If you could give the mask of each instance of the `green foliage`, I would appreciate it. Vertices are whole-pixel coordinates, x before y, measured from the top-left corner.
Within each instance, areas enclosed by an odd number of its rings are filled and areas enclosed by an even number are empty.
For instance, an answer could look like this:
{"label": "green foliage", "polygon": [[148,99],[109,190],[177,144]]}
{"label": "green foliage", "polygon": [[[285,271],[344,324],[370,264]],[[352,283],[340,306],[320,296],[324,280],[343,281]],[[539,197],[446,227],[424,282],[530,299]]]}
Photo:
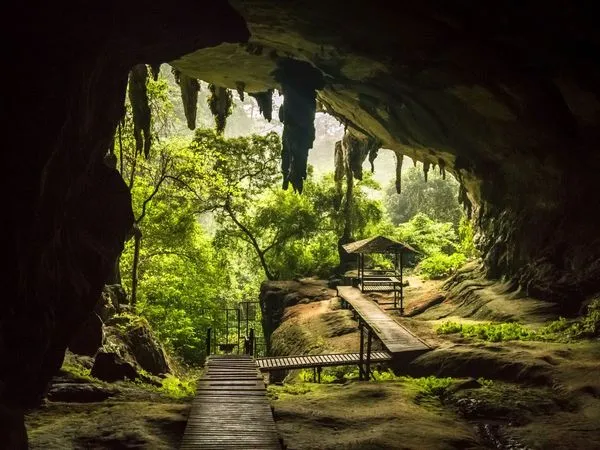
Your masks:
{"label": "green foliage", "polygon": [[515,322],[505,323],[465,324],[450,321],[442,323],[435,331],[439,334],[459,334],[464,337],[481,339],[486,341],[497,342],[515,340],[558,341],[563,342],[578,339],[597,337],[600,333],[600,298],[590,303],[586,314],[578,320],[570,321],[562,317],[536,330],[531,329]]}
{"label": "green foliage", "polygon": [[465,254],[456,252],[451,255],[447,255],[443,253],[436,253],[422,260],[419,264],[419,272],[427,279],[439,279],[447,277],[463,264],[466,260]]}
{"label": "green foliage", "polygon": [[460,220],[458,228],[458,247],[461,253],[465,255],[466,258],[478,256],[479,253],[475,246],[474,241],[474,236],[475,234],[472,222],[465,216],[463,215]]}
{"label": "green foliage", "polygon": [[495,342],[514,340],[526,340],[531,338],[535,333],[522,325],[514,322],[493,324],[494,323],[480,324],[462,324],[454,322],[446,322],[436,329],[437,334],[448,334],[459,333],[464,337],[477,338],[488,341]]}
{"label": "green foliage", "polygon": [[452,223],[448,222],[438,222],[432,219],[424,213],[417,213],[410,221],[401,224],[397,227],[396,238],[411,245],[427,256],[439,253],[443,253],[449,255],[457,251],[458,247],[458,238]]}
{"label": "green foliage", "polygon": [[397,225],[408,221],[418,214],[424,214],[438,222],[450,222],[456,227],[464,214],[458,202],[458,182],[451,176],[444,178],[434,170],[429,171],[428,180],[425,181],[421,164],[416,167],[412,167],[402,172],[402,194],[396,194],[395,185],[391,183],[386,189],[386,208],[393,223]]}
{"label": "green foliage", "polygon": [[192,397],[195,395],[197,382],[197,377],[191,377],[180,379],[172,375],[169,375],[162,380],[162,385],[159,389],[160,392],[172,398],[177,399]]}
{"label": "green foliage", "polygon": [[97,378],[91,376],[91,370],[81,365],[72,363],[64,362],[61,368],[62,371],[68,374],[72,377],[77,380],[88,382],[96,382],[100,383],[100,380],[96,379]]}
{"label": "green foliage", "polygon": [[405,376],[397,378],[400,380],[409,385],[414,386],[417,390],[417,394],[418,398],[427,397],[441,398],[447,390],[455,381],[453,378],[448,377],[444,378],[440,378],[432,376],[416,378]]}

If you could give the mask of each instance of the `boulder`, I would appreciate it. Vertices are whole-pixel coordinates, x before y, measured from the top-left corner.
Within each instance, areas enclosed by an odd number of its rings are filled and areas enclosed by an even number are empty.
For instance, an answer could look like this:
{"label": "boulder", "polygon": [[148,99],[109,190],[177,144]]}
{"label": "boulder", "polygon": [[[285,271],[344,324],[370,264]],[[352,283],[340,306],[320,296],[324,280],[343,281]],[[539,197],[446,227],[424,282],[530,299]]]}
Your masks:
{"label": "boulder", "polygon": [[47,400],[55,402],[76,402],[80,403],[97,402],[102,401],[118,393],[118,391],[114,389],[94,385],[87,383],[55,383],[50,389],[47,396]]}
{"label": "boulder", "polygon": [[73,337],[68,348],[71,352],[79,355],[90,356],[94,356],[98,350],[102,345],[104,337],[103,328],[103,323],[99,316],[93,311],[79,328]]}
{"label": "boulder", "polygon": [[129,329],[125,335],[125,339],[128,344],[130,352],[137,362],[143,369],[152,374],[157,375],[171,372],[164,350],[147,325],[142,325],[137,327]]}
{"label": "boulder", "polygon": [[112,352],[108,352],[100,351],[96,356],[94,364],[91,371],[91,375],[94,377],[104,381],[111,382],[128,379],[131,380],[138,378],[138,372],[132,364],[126,361],[116,353]]}

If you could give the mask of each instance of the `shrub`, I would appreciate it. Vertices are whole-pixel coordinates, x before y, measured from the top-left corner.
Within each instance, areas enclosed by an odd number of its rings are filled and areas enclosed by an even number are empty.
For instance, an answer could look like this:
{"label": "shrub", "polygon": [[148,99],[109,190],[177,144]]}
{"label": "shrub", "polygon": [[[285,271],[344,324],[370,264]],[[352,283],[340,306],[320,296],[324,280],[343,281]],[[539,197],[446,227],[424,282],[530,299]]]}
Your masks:
{"label": "shrub", "polygon": [[436,334],[451,334],[460,333],[462,337],[476,338],[493,342],[516,340],[561,341],[597,337],[600,333],[600,299],[596,299],[589,304],[586,315],[575,321],[570,321],[561,317],[536,331],[514,322],[504,323],[470,324],[463,324],[456,322],[445,322],[436,328]]}
{"label": "shrub", "polygon": [[422,260],[419,265],[419,271],[426,279],[438,279],[447,277],[465,262],[466,258],[464,254],[460,253],[453,253],[452,255],[448,255],[441,253],[436,253]]}

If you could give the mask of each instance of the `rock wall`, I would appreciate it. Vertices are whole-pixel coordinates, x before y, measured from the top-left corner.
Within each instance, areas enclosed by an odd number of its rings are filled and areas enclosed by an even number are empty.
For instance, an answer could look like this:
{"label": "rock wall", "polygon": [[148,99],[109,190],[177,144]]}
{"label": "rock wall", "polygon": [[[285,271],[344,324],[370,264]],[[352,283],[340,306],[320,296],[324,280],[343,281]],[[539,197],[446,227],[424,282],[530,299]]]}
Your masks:
{"label": "rock wall", "polygon": [[[10,57],[16,73],[6,94],[7,115],[5,153],[7,170],[2,179],[4,231],[1,235],[5,264],[0,322],[0,403],[14,409],[33,406],[39,402],[47,382],[60,366],[71,337],[92,310],[133,223],[130,195],[119,174],[102,163],[123,112],[128,71],[134,64],[164,62],[201,47],[248,39],[248,31],[241,17],[224,1],[195,2],[183,1],[157,6],[138,1],[124,3],[110,0],[96,5],[48,4],[10,1],[6,7],[11,13],[4,31],[8,36],[5,41],[16,47]],[[0,442],[4,442],[4,428],[0,425]]]}

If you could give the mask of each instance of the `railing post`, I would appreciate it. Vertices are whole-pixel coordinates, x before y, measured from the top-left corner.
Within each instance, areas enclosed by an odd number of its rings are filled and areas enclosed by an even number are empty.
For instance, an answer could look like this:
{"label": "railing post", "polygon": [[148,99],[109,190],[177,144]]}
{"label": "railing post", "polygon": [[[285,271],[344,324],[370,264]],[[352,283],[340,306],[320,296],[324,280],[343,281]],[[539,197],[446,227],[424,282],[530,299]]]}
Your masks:
{"label": "railing post", "polygon": [[249,354],[250,356],[254,356],[254,342],[255,338],[254,333],[254,328],[252,328],[250,329],[249,338]]}
{"label": "railing post", "polygon": [[207,357],[210,356],[211,352],[211,335],[212,329],[210,326],[207,330],[206,343],[206,355]]}

